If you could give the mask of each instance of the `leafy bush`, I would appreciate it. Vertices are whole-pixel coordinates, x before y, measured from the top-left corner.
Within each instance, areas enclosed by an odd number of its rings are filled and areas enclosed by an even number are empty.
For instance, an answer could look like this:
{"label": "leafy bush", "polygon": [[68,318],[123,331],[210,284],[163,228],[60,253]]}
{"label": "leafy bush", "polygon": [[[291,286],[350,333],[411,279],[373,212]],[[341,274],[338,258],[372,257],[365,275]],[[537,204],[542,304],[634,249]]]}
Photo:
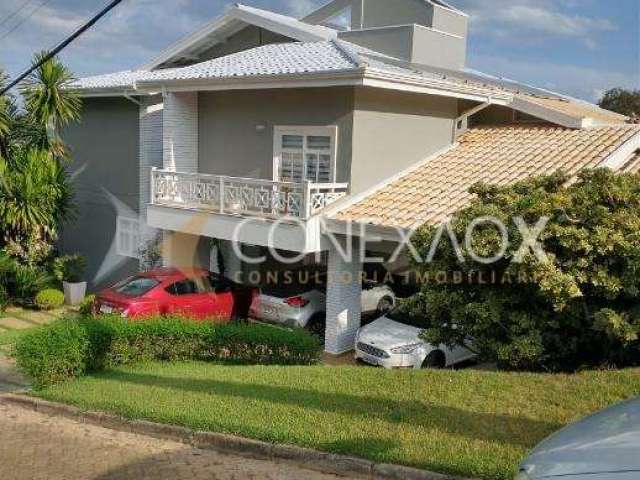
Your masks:
{"label": "leafy bush", "polygon": [[34,301],[35,295],[46,287],[50,281],[48,274],[43,270],[36,267],[32,267],[18,264],[10,276],[8,283],[10,295],[19,302],[25,304],[30,304]]}
{"label": "leafy bush", "polygon": [[66,255],[54,259],[52,266],[54,278],[60,282],[66,281],[67,282],[73,283],[82,281],[84,271],[86,264],[86,259],[82,256],[78,254],[73,255]]}
{"label": "leafy bush", "polygon": [[35,303],[38,308],[42,310],[52,310],[55,308],[60,308],[64,303],[64,294],[59,290],[48,288],[48,289],[39,291],[35,299]]}
{"label": "leafy bush", "polygon": [[81,327],[79,323],[71,319],[64,319],[28,332],[17,341],[13,354],[20,368],[24,372],[32,379],[35,388],[39,388],[66,380],[83,374],[86,369],[86,359],[90,350],[90,346],[85,329]]}
{"label": "leafy bush", "polygon": [[[460,344],[471,336],[485,357],[506,368],[517,369],[572,370],[587,366],[613,365],[622,366],[640,363],[640,175],[617,175],[605,169],[583,172],[575,183],[565,187],[567,178],[561,175],[536,178],[507,187],[476,185],[471,191],[478,196],[468,208],[461,210],[450,224],[452,234],[460,246],[458,252],[445,232],[435,251],[434,262],[416,263],[416,269],[434,278],[443,272],[456,281],[427,283],[415,302],[414,309],[433,321],[423,337],[433,343]],[[471,259],[469,245],[480,255],[489,258],[501,250],[501,233],[492,225],[477,226],[470,237],[466,239],[467,229],[475,220],[487,216],[498,218],[507,228],[509,240],[505,254],[490,264]],[[537,240],[546,257],[538,258],[530,248],[520,257],[523,234],[514,221],[519,216],[530,228],[543,217],[550,219]],[[427,227],[416,232],[413,242],[423,259],[427,258],[439,233],[437,228]],[[464,256],[466,262],[459,262],[459,254]]]}
{"label": "leafy bush", "polygon": [[212,339],[211,347],[214,358],[242,364],[283,365],[309,365],[317,362],[322,347],[318,338],[301,329],[293,330],[283,329],[266,325],[227,324],[218,327]]}
{"label": "leafy bush", "polygon": [[0,283],[0,312],[4,312],[9,303],[9,296],[5,286],[4,285]]}
{"label": "leafy bush", "polygon": [[[260,364],[307,365],[317,362],[321,351],[320,342],[304,330],[293,331],[260,325],[238,324],[219,325],[212,322],[195,322],[176,317],[171,318],[161,317],[140,321],[132,321],[116,316],[87,316],[76,320],[66,319],[56,322],[49,327],[43,327],[21,340],[16,355],[18,366],[34,379],[37,388],[71,378],[89,372],[137,362],[194,360],[231,362],[239,364]],[[65,347],[62,339],[66,339],[71,353],[60,356],[61,365],[56,365],[55,352]],[[74,352],[82,352],[81,359],[74,356]]]}
{"label": "leafy bush", "polygon": [[84,315],[88,315],[92,313],[93,313],[93,307],[95,303],[96,296],[92,294],[85,296],[84,301],[80,304],[79,308],[79,312]]}
{"label": "leafy bush", "polygon": [[195,322],[176,317],[161,317],[136,321],[130,321],[118,316],[83,317],[80,323],[87,333],[91,346],[90,356],[87,362],[90,370],[97,370],[132,363],[157,360],[164,361],[174,361],[195,359],[203,360],[209,357],[207,346],[215,331],[215,325],[211,322]]}

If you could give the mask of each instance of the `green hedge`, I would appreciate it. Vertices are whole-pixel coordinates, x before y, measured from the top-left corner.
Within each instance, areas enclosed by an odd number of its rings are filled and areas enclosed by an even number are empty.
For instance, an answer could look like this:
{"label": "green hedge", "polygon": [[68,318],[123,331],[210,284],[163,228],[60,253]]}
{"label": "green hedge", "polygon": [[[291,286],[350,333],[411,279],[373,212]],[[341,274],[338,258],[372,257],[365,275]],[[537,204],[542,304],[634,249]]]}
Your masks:
{"label": "green hedge", "polygon": [[39,388],[92,372],[121,365],[147,361],[170,361],[195,360],[228,362],[237,364],[294,365],[309,365],[317,362],[321,351],[321,345],[318,339],[303,330],[288,330],[264,325],[234,324],[217,325],[211,322],[194,322],[179,318],[160,317],[136,322],[114,316],[94,317],[89,316],[76,319],[64,319],[34,330],[18,341],[14,353],[19,367],[32,378],[35,387]]}
{"label": "green hedge", "polygon": [[78,322],[70,319],[62,319],[47,326],[35,329],[27,333],[18,340],[13,353],[21,370],[32,379],[35,388],[39,388],[66,380],[83,374],[86,370],[86,362],[91,348],[86,332]]}

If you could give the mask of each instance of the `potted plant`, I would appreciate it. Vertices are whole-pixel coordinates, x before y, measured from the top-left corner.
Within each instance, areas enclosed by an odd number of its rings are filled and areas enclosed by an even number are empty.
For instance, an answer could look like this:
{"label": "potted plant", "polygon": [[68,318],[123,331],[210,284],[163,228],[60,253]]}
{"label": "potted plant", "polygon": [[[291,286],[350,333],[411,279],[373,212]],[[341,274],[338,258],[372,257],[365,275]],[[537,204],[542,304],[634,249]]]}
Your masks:
{"label": "potted plant", "polygon": [[66,304],[74,306],[82,303],[86,294],[87,282],[82,280],[86,262],[85,258],[77,254],[75,255],[68,255],[57,258],[54,261],[53,268],[56,279],[62,283]]}

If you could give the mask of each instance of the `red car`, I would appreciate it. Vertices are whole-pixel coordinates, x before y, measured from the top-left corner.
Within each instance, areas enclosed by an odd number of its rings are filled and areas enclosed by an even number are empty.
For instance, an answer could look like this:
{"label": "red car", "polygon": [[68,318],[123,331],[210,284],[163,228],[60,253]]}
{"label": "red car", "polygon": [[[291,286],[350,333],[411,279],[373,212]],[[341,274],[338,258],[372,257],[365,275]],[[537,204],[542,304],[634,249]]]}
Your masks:
{"label": "red car", "polygon": [[102,291],[97,295],[94,307],[96,313],[110,314],[114,313],[130,318],[137,318],[155,315],[168,315],[177,314],[200,320],[209,319],[227,321],[246,317],[255,294],[254,289],[237,284],[219,275],[200,269],[190,269],[164,268],[138,274],[122,281]]}

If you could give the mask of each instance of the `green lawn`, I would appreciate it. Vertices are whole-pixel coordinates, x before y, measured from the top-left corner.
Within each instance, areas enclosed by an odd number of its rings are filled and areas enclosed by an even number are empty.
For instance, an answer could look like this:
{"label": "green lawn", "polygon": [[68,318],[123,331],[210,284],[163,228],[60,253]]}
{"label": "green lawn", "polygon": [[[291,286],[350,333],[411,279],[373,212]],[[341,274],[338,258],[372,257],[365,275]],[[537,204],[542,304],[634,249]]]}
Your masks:
{"label": "green lawn", "polygon": [[562,426],[612,403],[640,394],[640,370],[589,372],[573,375],[518,374],[475,371],[387,371],[380,369],[356,367],[240,367],[195,363],[162,364],[156,363],[117,369],[46,389],[37,394],[47,399],[74,404],[82,408],[103,410],[129,417],[187,426],[192,428],[237,434],[269,441],[296,444],[332,452],[356,455],[377,461],[397,463],[443,472],[489,479],[511,479],[517,465],[531,447]]}

